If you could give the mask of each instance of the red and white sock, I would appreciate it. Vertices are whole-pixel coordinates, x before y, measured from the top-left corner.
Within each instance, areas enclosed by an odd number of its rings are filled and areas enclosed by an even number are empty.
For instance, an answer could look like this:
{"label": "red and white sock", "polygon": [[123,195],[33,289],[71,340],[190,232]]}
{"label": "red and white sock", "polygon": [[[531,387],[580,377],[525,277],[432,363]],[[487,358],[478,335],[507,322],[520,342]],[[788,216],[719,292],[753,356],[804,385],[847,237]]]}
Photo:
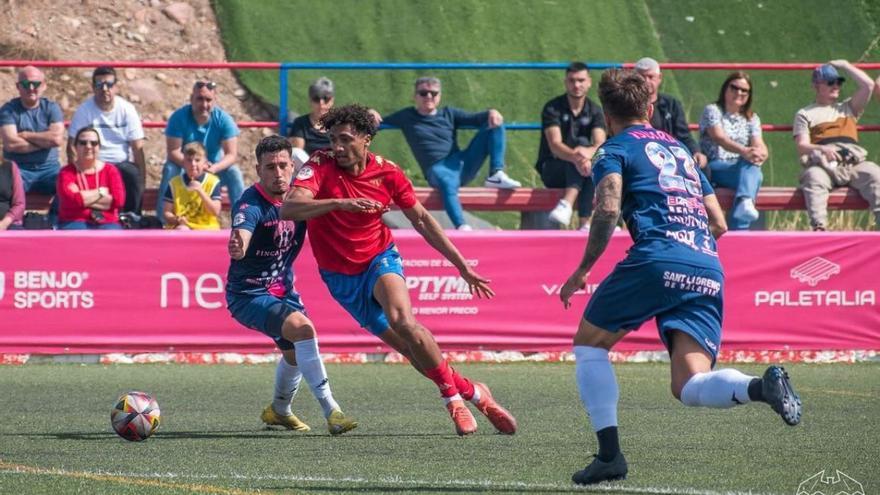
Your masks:
{"label": "red and white sock", "polygon": [[461,396],[455,382],[453,370],[449,366],[447,361],[443,360],[437,368],[425,370],[427,377],[434,381],[438,388],[445,403],[448,403],[454,400],[461,400]]}

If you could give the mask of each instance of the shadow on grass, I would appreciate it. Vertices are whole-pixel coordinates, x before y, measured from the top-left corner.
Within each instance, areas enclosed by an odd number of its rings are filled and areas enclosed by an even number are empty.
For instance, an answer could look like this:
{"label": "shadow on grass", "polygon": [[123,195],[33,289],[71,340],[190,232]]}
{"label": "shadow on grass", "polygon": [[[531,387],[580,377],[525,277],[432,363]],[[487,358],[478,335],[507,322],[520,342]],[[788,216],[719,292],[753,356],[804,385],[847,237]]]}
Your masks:
{"label": "shadow on grass", "polygon": [[379,483],[369,486],[359,485],[348,489],[340,485],[316,486],[308,486],[298,485],[294,486],[277,484],[270,485],[250,486],[249,488],[262,491],[281,491],[294,489],[299,493],[570,493],[574,492],[585,493],[585,489],[573,485],[569,488],[565,487],[554,488],[549,486],[534,487],[496,486],[488,486],[482,487],[473,485],[440,487],[436,485],[429,485],[409,484],[405,486],[389,485]]}
{"label": "shadow on grass", "polygon": [[[167,440],[192,439],[225,439],[229,438],[248,439],[268,439],[277,438],[286,440],[292,437],[300,439],[311,439],[315,440],[330,437],[329,433],[325,432],[296,433],[285,430],[266,429],[264,430],[228,430],[206,431],[158,431],[151,439],[160,441]],[[112,439],[118,438],[115,433],[103,431],[94,431],[90,432],[36,433],[16,433],[0,434],[0,437],[45,438],[52,438],[60,440],[87,440],[92,441]],[[458,439],[456,435],[433,433],[418,434],[410,433],[393,433],[389,434],[375,433],[362,434],[354,433],[339,436],[353,439],[372,440],[379,438],[441,438]]]}

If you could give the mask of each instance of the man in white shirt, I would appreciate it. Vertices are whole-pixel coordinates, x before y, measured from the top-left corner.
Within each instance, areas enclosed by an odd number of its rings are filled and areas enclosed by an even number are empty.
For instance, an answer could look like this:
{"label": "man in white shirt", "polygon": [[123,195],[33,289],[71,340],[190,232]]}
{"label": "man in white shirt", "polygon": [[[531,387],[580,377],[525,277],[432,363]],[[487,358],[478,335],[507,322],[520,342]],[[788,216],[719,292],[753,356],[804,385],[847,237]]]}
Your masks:
{"label": "man in white shirt", "polygon": [[114,69],[108,65],[95,68],[92,77],[94,96],[88,99],[77,108],[70,122],[67,155],[69,162],[73,162],[75,158],[73,139],[79,129],[89,126],[96,128],[101,134],[100,160],[115,165],[121,173],[126,191],[126,202],[121,211],[141,213],[142,201],[145,179],[144,133],[140,116],[132,104],[118,95],[117,75]]}

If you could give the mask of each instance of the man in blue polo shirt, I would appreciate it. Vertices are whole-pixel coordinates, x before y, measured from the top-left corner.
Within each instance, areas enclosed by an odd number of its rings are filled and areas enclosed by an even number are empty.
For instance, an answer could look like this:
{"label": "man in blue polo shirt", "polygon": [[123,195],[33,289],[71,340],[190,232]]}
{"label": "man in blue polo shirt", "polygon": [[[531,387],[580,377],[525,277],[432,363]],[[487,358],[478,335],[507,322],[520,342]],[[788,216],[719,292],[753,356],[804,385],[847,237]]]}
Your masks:
{"label": "man in blue polo shirt", "polygon": [[[399,127],[402,131],[428,183],[441,192],[446,212],[455,227],[461,230],[472,230],[465,220],[457,190],[475,178],[487,157],[490,163],[489,175],[482,186],[507,189],[520,187],[521,183],[510,178],[504,171],[505,161],[506,138],[502,115],[495,109],[473,113],[452,107],[439,107],[441,98],[441,81],[433,77],[421,77],[415,81],[414,107],[407,107],[384,117],[373,111],[376,121]],[[464,127],[478,127],[478,131],[465,150],[460,149],[457,142],[457,129]]]}
{"label": "man in blue polo shirt", "polygon": [[244,186],[242,174],[239,168],[235,163],[237,159],[239,130],[231,116],[216,105],[216,83],[211,81],[197,81],[193,86],[189,104],[177,109],[168,120],[165,132],[166,138],[167,160],[163,168],[156,210],[159,218],[163,219],[164,196],[170,180],[181,173],[184,157],[182,150],[183,145],[195,141],[201,142],[207,153],[209,167],[207,171],[219,177],[221,186],[226,186],[230,203],[237,201],[243,192]]}
{"label": "man in blue polo shirt", "polygon": [[17,87],[20,96],[9,101],[0,108],[0,136],[2,136],[4,159],[16,162],[19,168],[25,192],[33,191],[48,194],[55,194],[56,182],[60,168],[59,157],[59,148],[64,141],[64,129],[63,116],[60,106],[55,102],[43,97],[46,87],[45,77],[42,71],[32,66],[26,66],[19,71]]}

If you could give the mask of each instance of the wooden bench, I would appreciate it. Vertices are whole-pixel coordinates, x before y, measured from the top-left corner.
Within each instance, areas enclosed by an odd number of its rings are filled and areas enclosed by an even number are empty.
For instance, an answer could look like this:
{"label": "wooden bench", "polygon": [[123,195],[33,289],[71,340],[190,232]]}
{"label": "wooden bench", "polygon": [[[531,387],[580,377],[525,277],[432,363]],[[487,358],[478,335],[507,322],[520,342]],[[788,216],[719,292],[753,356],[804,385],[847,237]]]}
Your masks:
{"label": "wooden bench", "polygon": [[[563,193],[563,189],[531,188],[519,188],[510,190],[476,187],[465,187],[460,190],[459,197],[465,210],[478,211],[518,211],[522,213],[523,228],[555,228],[545,221],[546,215],[557,203]],[[775,211],[786,210],[805,210],[804,196],[800,190],[792,187],[762,187],[757,198],[756,205],[757,210]],[[869,204],[853,189],[847,188],[837,188],[829,194],[828,208],[834,210],[854,210],[867,209]],[[443,205],[439,191],[426,187],[415,187],[416,196],[425,207],[432,210],[443,210]],[[26,208],[33,210],[44,210],[48,208],[51,197],[41,194],[27,193]],[[735,191],[728,189],[718,189],[716,193],[723,208],[728,209],[732,206]],[[158,190],[153,188],[145,190],[143,201],[146,209],[152,209],[156,203]],[[230,206],[227,195],[223,192],[223,210],[229,210]]]}
{"label": "wooden bench", "polygon": [[[562,189],[522,188],[510,190],[502,190],[491,188],[466,187],[461,189],[459,196],[465,209],[481,211],[550,211],[562,196]],[[443,210],[441,195],[437,190],[427,187],[415,187],[416,195],[420,202],[428,209]],[[38,210],[48,209],[51,197],[46,195],[34,193],[28,193],[26,199],[27,209]],[[158,189],[150,188],[144,191],[143,204],[146,209],[151,209],[155,206],[158,195]],[[222,197],[223,210],[228,210],[230,206],[228,198],[224,190]]]}

